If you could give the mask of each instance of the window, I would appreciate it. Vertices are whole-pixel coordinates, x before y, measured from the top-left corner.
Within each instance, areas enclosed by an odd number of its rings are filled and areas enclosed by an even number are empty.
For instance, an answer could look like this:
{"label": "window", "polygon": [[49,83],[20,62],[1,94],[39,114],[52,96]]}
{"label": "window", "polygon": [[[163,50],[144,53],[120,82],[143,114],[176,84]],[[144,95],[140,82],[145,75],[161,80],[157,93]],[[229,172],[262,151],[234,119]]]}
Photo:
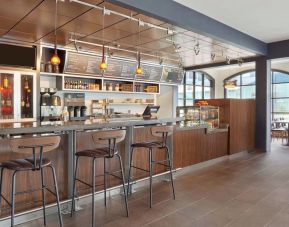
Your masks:
{"label": "window", "polygon": [[242,72],[232,76],[224,80],[224,84],[227,81],[236,81],[237,85],[236,89],[225,89],[225,98],[245,99],[254,99],[256,94],[256,80],[255,71],[245,71],[247,72]]}
{"label": "window", "polygon": [[214,79],[209,75],[203,72],[195,71],[187,71],[185,74],[182,85],[178,85],[178,106],[190,106],[194,104],[194,100],[197,99],[209,99],[214,97]]}
{"label": "window", "polygon": [[281,71],[273,70],[272,73],[272,88],[271,86],[272,92],[272,102],[271,106],[272,114],[272,119],[279,119],[284,118],[288,119],[289,117],[289,73]]}

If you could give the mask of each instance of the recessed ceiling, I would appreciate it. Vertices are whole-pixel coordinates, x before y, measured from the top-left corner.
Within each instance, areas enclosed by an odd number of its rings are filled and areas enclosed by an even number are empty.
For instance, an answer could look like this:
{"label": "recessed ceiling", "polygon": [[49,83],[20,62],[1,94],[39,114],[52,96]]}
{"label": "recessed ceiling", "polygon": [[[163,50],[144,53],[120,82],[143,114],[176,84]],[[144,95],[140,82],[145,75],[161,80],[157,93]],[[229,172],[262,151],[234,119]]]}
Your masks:
{"label": "recessed ceiling", "polygon": [[[168,34],[168,31],[145,26],[138,27],[138,23],[117,15],[110,14],[105,16],[104,31],[102,23],[102,11],[90,7],[67,1],[58,3],[57,41],[60,46],[71,48],[75,48],[74,43],[69,40],[71,37],[75,37],[79,40],[101,44],[103,39],[106,45],[115,46],[119,44],[121,48],[140,52],[155,56],[157,57],[150,57],[143,55],[141,59],[159,62],[164,59],[163,63],[178,65],[180,63],[185,67],[215,62],[220,62],[225,60],[227,56],[232,59],[251,57],[256,55],[250,52],[186,30],[158,20],[100,0],[82,0],[96,5],[128,15],[132,16],[146,22],[176,31],[174,35]],[[0,38],[33,44],[41,44],[39,43],[53,44],[54,40],[54,22],[55,0],[27,0],[23,1],[15,0],[6,1],[0,0]],[[92,51],[100,53],[101,48],[91,45],[79,44],[83,51]],[[135,58],[135,55],[119,51],[114,51],[113,55]],[[201,51],[196,56],[196,50],[193,49],[198,45]],[[140,29],[140,36],[138,33]]]}
{"label": "recessed ceiling", "polygon": [[246,0],[239,1],[225,0],[220,1],[210,0],[205,1],[203,0],[175,0],[175,1],[210,17],[262,41],[267,43],[289,39],[289,30],[287,24],[289,20],[289,15],[288,11],[289,7],[289,1],[287,0]]}

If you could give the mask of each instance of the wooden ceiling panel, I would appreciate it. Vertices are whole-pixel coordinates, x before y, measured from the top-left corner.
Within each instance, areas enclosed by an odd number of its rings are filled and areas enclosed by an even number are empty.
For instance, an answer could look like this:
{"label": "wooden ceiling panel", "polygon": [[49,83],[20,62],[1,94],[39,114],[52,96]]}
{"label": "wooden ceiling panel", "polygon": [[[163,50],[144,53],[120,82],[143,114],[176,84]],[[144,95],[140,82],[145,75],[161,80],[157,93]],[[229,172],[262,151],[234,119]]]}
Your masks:
{"label": "wooden ceiling panel", "polygon": [[19,0],[8,0],[10,1],[4,0],[0,0],[0,16],[10,18],[16,21],[17,21],[23,17],[25,15],[34,7],[40,3],[45,1],[42,0],[27,0],[23,1]]}

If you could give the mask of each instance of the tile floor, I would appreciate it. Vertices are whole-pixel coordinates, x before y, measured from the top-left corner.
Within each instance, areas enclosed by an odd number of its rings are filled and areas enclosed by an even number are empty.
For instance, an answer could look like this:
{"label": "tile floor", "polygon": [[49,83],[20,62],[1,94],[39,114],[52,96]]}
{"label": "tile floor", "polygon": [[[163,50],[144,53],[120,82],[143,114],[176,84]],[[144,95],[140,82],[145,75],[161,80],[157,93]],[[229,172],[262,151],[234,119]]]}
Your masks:
{"label": "tile floor", "polygon": [[[125,210],[120,196],[111,197],[106,208],[103,205],[102,201],[98,201],[96,207],[96,218],[97,226],[103,226],[107,227],[114,226],[120,227],[141,226],[157,227],[184,226],[217,227],[221,226],[236,227],[254,227],[256,226],[285,227],[289,226],[289,147],[283,146],[279,144],[274,144],[271,153],[250,153],[244,157],[219,163],[213,166],[196,171],[177,177],[175,182],[176,186],[176,200],[172,200],[171,188],[169,183],[162,182],[154,185],[154,207],[150,210],[148,201],[148,189],[144,188],[133,194],[129,199],[130,217],[125,217]],[[63,215],[64,226],[75,227],[80,227],[90,226],[91,206],[87,206],[72,217]],[[56,214],[48,217],[47,227],[58,226],[58,222]],[[34,227],[42,226],[42,220],[37,220],[18,226],[23,227]]]}

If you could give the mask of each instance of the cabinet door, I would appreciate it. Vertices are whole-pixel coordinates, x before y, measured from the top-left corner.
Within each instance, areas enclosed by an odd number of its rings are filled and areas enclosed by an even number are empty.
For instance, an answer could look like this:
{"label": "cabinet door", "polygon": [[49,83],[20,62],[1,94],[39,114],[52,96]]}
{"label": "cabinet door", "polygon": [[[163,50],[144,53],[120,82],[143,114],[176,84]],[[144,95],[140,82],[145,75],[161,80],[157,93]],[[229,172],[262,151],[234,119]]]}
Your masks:
{"label": "cabinet door", "polygon": [[18,105],[20,104],[20,118],[23,119],[31,119],[35,118],[35,110],[36,110],[35,106],[36,100],[35,101],[36,96],[35,87],[35,75],[27,73],[22,73],[24,74],[20,74],[20,95],[21,95],[19,104]]}
{"label": "cabinet door", "polygon": [[0,111],[0,120],[10,120],[15,118],[14,103],[14,75],[13,73],[5,72],[0,72],[0,88],[1,92],[0,99],[0,106],[1,110]]}

